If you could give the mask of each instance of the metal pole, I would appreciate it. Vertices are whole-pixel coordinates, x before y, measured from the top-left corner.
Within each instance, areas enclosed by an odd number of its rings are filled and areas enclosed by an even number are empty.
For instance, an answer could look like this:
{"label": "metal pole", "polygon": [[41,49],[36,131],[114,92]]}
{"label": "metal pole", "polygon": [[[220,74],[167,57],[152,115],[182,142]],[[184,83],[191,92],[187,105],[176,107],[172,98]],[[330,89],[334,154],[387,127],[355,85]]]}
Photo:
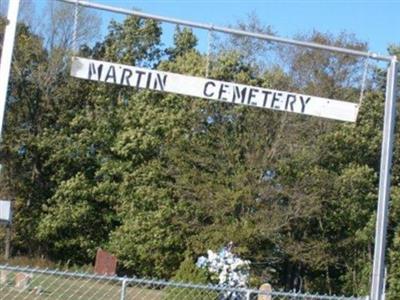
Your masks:
{"label": "metal pole", "polygon": [[7,262],[10,256],[10,252],[11,238],[11,225],[10,223],[6,225],[6,229],[5,244],[5,251],[4,258]]}
{"label": "metal pole", "polygon": [[56,0],[58,1],[73,4],[77,2],[81,6],[128,15],[131,15],[143,18],[151,19],[163,22],[182,25],[201,29],[237,35],[245,36],[287,44],[311,48],[346,54],[363,57],[368,57],[371,59],[383,61],[391,61],[391,56],[386,56],[373,53],[338,47],[309,42],[295,40],[266,34],[250,32],[226,27],[216,26],[208,24],[172,18],[151,14],[149,14],[133,10],[125,9],[101,4],[79,0]]}
{"label": "metal pole", "polygon": [[121,291],[120,296],[120,300],[125,300],[126,292],[127,283],[128,279],[124,278],[122,281]]}
{"label": "metal pole", "polygon": [[385,253],[387,228],[389,208],[392,158],[393,154],[394,131],[396,114],[396,93],[398,65],[397,58],[393,56],[387,71],[387,79],[385,103],[384,123],[381,156],[380,174],[378,203],[376,224],[374,257],[372,278],[371,295],[371,300],[382,300],[382,296],[384,288]]}
{"label": "metal pole", "polygon": [[6,103],[8,87],[12,56],[14,45],[17,22],[20,0],[9,0],[9,3],[7,19],[8,22],[5,29],[1,59],[0,64],[0,140],[2,131],[4,115]]}
{"label": "metal pole", "polygon": [[78,0],[74,0],[76,1],[75,4],[74,18],[73,31],[73,43],[72,47],[73,49],[73,53],[78,53],[77,37],[78,25],[79,9]]}

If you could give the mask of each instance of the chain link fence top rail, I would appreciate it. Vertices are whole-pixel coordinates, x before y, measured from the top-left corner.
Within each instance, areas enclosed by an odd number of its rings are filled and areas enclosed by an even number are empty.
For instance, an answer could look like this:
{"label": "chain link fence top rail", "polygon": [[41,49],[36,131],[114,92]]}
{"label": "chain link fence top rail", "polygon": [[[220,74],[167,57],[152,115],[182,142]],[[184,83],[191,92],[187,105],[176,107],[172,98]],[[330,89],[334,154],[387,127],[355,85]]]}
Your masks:
{"label": "chain link fence top rail", "polygon": [[275,291],[267,292],[254,289],[242,289],[208,285],[203,285],[157,280],[111,276],[86,273],[54,270],[4,265],[0,265],[0,299],[9,300],[54,299],[117,300],[132,300],[136,299],[165,300],[197,299],[212,300],[306,300],[367,300],[369,297],[351,297],[305,294]]}

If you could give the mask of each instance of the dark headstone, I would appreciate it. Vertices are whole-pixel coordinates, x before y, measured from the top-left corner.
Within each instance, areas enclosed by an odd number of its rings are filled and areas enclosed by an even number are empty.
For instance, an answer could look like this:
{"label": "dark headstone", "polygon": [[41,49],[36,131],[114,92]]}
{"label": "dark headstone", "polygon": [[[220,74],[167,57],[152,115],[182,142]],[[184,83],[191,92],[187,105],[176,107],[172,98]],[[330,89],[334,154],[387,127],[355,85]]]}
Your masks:
{"label": "dark headstone", "polygon": [[117,261],[116,257],[105,251],[101,249],[98,249],[97,252],[96,256],[95,269],[95,273],[99,275],[105,275],[114,276],[116,273]]}

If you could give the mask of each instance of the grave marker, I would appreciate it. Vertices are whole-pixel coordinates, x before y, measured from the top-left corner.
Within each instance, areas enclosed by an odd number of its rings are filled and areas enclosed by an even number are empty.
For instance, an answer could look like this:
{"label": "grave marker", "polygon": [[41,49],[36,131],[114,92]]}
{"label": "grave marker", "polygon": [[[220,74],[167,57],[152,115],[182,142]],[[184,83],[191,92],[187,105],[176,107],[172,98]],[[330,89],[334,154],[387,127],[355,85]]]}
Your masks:
{"label": "grave marker", "polygon": [[114,256],[108,252],[98,248],[96,256],[95,269],[95,273],[99,275],[105,275],[112,276],[116,275],[117,260],[115,256]]}

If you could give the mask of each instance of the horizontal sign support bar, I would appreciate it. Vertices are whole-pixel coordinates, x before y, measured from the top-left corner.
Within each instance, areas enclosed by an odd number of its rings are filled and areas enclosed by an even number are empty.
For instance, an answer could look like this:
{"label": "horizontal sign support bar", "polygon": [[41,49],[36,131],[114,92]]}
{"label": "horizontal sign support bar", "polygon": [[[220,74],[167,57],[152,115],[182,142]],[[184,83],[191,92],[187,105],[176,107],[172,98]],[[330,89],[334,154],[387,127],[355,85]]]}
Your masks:
{"label": "horizontal sign support bar", "polygon": [[354,103],[276,90],[263,88],[228,82],[161,71],[124,65],[77,57],[72,58],[71,76],[79,78],[134,87],[197,97],[224,102],[296,113],[333,119],[344,121],[355,122],[358,114],[358,105]]}
{"label": "horizontal sign support bar", "polygon": [[80,6],[88,7],[111,12],[151,19],[163,22],[181,25],[213,31],[237,35],[253,37],[254,38],[271,41],[287,44],[311,48],[346,54],[363,57],[367,57],[371,59],[390,62],[393,58],[390,56],[386,56],[373,53],[338,47],[309,42],[295,40],[266,34],[250,32],[226,27],[216,26],[208,24],[166,17],[145,13],[138,11],[115,7],[92,2],[79,0],[56,0],[59,1],[74,4],[78,3]]}

